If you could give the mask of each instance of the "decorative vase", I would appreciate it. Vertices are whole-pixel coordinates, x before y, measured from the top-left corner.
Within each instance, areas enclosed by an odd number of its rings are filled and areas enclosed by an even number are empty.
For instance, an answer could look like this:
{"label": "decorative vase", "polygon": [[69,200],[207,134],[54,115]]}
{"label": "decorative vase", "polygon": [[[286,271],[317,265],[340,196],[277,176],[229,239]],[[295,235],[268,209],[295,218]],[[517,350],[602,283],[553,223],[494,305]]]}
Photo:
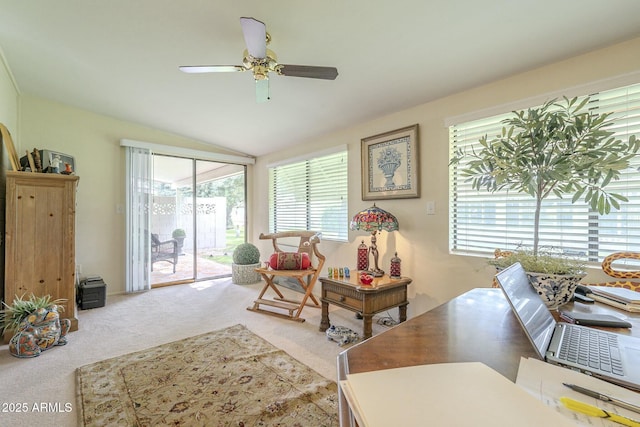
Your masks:
{"label": "decorative vase", "polygon": [[387,188],[394,188],[396,183],[392,182],[396,171],[399,167],[401,163],[401,155],[395,148],[391,147],[385,147],[381,152],[377,162],[380,169],[385,177],[386,181],[384,186]]}
{"label": "decorative vase", "polygon": [[252,284],[260,282],[261,278],[260,274],[255,271],[255,269],[261,267],[259,262],[255,264],[238,264],[232,263],[232,283],[244,285],[247,284]]}
{"label": "decorative vase", "polygon": [[390,277],[393,278],[400,278],[401,276],[401,259],[397,256],[397,252],[395,252],[395,256],[391,259],[390,272]]}
{"label": "decorative vase", "polygon": [[177,246],[178,254],[183,255],[183,248],[185,237],[176,237],[175,239],[177,242]]}
{"label": "decorative vase", "polygon": [[369,265],[368,248],[366,244],[365,245],[363,240],[358,247],[357,256],[357,271],[364,271],[368,269]]}

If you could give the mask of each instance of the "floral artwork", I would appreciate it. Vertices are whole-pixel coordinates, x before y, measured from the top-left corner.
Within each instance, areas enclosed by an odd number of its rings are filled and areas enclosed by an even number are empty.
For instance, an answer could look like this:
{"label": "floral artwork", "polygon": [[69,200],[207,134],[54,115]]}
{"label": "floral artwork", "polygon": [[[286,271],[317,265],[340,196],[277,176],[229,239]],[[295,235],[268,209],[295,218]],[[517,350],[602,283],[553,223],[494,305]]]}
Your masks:
{"label": "floral artwork", "polygon": [[419,197],[418,188],[418,181],[417,124],[409,127],[368,138],[362,140],[362,159],[363,169],[362,196],[363,200]]}
{"label": "floral artwork", "polygon": [[[406,160],[408,153],[403,153],[399,151],[397,145],[402,145],[401,149],[409,146],[406,143],[407,137],[402,139],[387,142],[383,144],[392,144],[394,145],[383,146],[379,151],[377,158],[377,166],[384,178],[384,182],[380,181],[380,185],[376,186],[376,183],[371,183],[374,188],[380,188],[386,190],[392,190],[406,188],[411,184],[406,182],[401,182],[396,185],[394,178],[396,171],[404,164],[405,168],[407,164]],[[405,176],[409,179],[409,174],[400,172],[399,177],[401,180]],[[369,175],[372,179],[378,174],[374,172]],[[373,149],[369,152],[374,153]],[[404,157],[405,161],[401,161]]]}

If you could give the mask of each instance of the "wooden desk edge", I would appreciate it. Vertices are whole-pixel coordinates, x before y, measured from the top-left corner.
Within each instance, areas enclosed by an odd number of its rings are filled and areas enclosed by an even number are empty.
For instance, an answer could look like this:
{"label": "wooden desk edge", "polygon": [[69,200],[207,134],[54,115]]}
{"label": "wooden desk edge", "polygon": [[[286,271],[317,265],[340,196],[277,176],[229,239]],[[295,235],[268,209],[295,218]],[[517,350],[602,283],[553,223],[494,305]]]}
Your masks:
{"label": "wooden desk edge", "polygon": [[[634,326],[631,330],[623,330],[619,328],[605,328],[608,330],[626,335],[640,336],[640,313],[631,313],[622,311],[606,305],[587,305],[570,303],[563,307],[568,310],[573,309],[577,311],[585,311],[606,312],[623,317],[632,322]],[[463,300],[471,295],[487,295],[491,294],[504,297],[501,290],[490,288],[475,288],[424,313],[418,315],[395,327],[373,337],[372,339],[379,339],[388,333],[403,327],[412,320],[423,316],[428,317],[431,311],[441,312],[441,308],[446,308],[447,305],[454,304],[456,300]],[[359,343],[341,352],[337,357],[337,375],[338,381],[344,380],[350,372],[349,353],[352,350],[363,346],[367,347],[368,340]],[[356,425],[355,420],[351,412],[348,403],[338,383],[338,414],[341,427],[347,426],[352,427]],[[530,357],[537,357],[533,347],[522,330],[509,306],[505,305],[496,311],[504,311],[510,314],[512,326],[522,331],[522,336],[518,339],[528,348],[520,347],[524,352],[521,356]],[[500,372],[512,381],[515,381],[515,375],[507,375],[503,372]],[[356,373],[361,371],[357,368]],[[386,369],[384,366],[379,369]]]}

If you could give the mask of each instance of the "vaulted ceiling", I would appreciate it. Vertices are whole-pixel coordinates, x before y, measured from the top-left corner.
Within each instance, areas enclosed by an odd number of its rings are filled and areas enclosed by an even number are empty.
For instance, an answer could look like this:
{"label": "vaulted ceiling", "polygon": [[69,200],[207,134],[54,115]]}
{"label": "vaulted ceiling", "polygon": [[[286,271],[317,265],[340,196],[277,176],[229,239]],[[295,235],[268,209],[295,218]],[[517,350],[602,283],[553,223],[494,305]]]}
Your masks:
{"label": "vaulted ceiling", "polygon": [[[400,1],[330,0],[320,1],[280,0],[276,1],[166,0],[0,0],[0,46],[21,94],[35,95],[91,111],[178,134],[217,146],[257,156],[285,148],[349,126],[559,60],[640,36],[640,0],[406,0]],[[239,17],[253,17],[265,22],[272,39],[269,48],[277,53],[280,64],[336,66],[340,75],[334,81],[270,75],[271,100],[265,103],[256,103],[253,77],[250,72],[201,74],[184,74],[177,69],[181,65],[241,65],[245,45]]]}

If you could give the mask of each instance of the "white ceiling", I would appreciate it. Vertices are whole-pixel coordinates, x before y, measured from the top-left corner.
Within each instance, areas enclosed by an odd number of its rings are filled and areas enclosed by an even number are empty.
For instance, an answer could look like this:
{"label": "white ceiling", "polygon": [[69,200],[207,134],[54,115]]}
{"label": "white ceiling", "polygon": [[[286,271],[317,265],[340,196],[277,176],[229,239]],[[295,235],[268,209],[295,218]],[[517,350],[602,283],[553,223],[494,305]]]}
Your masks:
{"label": "white ceiling", "polygon": [[[340,0],[307,1],[293,0],[263,1],[181,0],[0,0],[0,45],[20,92],[53,100],[109,116],[141,124],[255,156],[267,154],[343,128],[565,58],[640,36],[640,0],[406,0],[398,1]],[[243,15],[264,21],[272,38],[269,48],[276,52],[280,63],[338,67],[339,77],[333,81],[271,75],[271,101],[257,105],[251,73],[184,74],[177,69],[181,65],[240,65],[245,47],[239,20]]]}

